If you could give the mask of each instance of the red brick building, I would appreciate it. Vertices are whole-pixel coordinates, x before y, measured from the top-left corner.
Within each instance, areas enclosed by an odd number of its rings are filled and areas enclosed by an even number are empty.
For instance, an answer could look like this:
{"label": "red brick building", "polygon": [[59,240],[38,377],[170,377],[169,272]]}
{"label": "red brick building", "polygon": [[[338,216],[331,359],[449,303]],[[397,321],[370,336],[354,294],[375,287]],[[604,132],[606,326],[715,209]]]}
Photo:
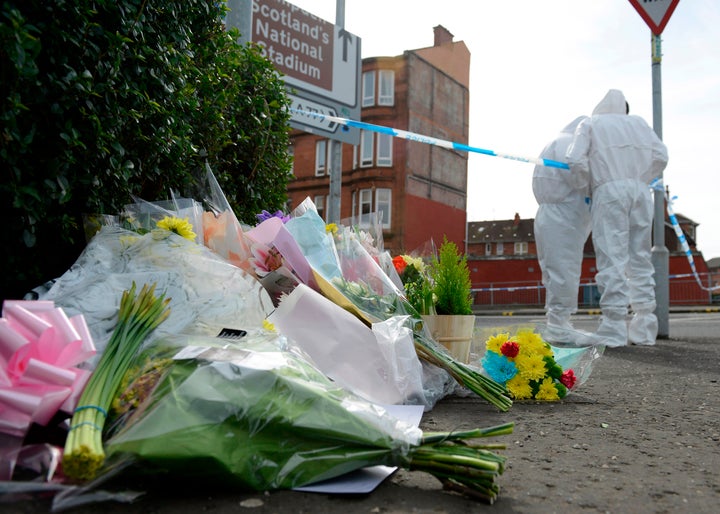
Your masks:
{"label": "red brick building", "polygon": [[[545,299],[541,270],[539,266],[534,236],[534,219],[522,219],[517,215],[511,220],[479,221],[468,223],[468,264],[475,293],[475,303],[482,305],[543,305]],[[669,252],[669,299],[671,305],[710,303],[711,299],[709,292],[700,287],[693,275],[689,260],[666,215],[665,234],[665,245]],[[585,244],[578,301],[583,306],[597,306],[599,297],[594,281],[596,271],[594,250],[590,236]],[[708,267],[701,253],[696,248],[696,228],[698,224],[679,214],[675,214],[690,248],[695,267],[706,288],[710,279]]]}
{"label": "red brick building", "polygon": [[[441,242],[445,236],[464,249],[466,222],[468,154],[371,131],[361,131],[359,145],[341,144],[342,161],[340,203],[340,219],[352,219],[355,224],[370,226],[373,213],[382,213],[384,247],[394,254],[411,252],[431,240]],[[446,140],[468,144],[469,122],[469,84],[470,54],[464,42],[453,42],[453,36],[443,26],[434,27],[434,46],[406,51],[400,56],[364,58],[362,64],[362,121]],[[331,143],[327,138],[295,130],[291,135],[295,179],[287,186],[291,210],[308,197],[313,200],[320,214],[326,219],[330,185]]]}

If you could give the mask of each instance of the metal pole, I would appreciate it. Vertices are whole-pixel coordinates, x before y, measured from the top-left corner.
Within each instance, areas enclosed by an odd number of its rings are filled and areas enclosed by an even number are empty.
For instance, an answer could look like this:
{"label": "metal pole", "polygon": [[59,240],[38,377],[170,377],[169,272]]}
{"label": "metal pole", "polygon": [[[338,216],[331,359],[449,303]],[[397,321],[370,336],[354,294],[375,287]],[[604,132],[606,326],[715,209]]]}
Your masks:
{"label": "metal pole", "polygon": [[[327,221],[331,223],[339,223],[341,219],[341,198],[342,176],[342,141],[328,140],[331,147],[330,180],[328,204],[328,212]],[[344,28],[345,7],[345,0],[336,0],[336,25],[341,28]]]}
{"label": "metal pole", "polygon": [[[665,207],[664,188],[654,190],[654,210],[653,243],[651,257],[655,272],[656,315],[658,320],[658,338],[665,339],[669,338],[669,252],[665,245]],[[653,118],[653,128],[660,139],[662,139],[661,64],[662,57],[661,46],[661,36],[651,33],[652,72]]]}

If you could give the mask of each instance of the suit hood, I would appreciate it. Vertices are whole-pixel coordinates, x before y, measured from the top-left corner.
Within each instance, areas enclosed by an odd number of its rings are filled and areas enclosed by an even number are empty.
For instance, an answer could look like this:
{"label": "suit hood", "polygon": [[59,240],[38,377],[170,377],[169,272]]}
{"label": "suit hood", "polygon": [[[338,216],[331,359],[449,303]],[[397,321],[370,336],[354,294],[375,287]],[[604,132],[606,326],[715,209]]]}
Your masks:
{"label": "suit hood", "polygon": [[623,93],[619,90],[611,89],[597,105],[592,113],[593,115],[602,114],[626,114],[626,100]]}

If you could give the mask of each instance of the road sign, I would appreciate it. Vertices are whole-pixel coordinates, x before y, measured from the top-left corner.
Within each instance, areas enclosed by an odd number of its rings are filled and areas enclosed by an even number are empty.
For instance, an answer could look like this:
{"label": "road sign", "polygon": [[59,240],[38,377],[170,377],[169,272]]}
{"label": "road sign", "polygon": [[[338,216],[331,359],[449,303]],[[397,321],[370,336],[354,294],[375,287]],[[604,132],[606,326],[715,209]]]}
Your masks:
{"label": "road sign", "polygon": [[659,36],[663,30],[674,10],[679,2],[679,0],[629,0],[630,2],[649,26],[653,34]]}
{"label": "road sign", "polygon": [[[264,54],[282,74],[295,108],[296,101],[325,113],[339,113],[344,117],[360,119],[359,99],[361,59],[361,39],[342,28],[324,20],[284,0],[252,0],[251,40],[260,46]],[[311,124],[308,118],[293,113],[290,125],[304,131],[309,126],[314,128],[312,132],[352,144],[359,144],[359,130],[337,130],[337,124],[320,123],[319,118]]]}
{"label": "road sign", "polygon": [[318,130],[333,133],[337,131],[339,123],[327,117],[338,117],[334,108],[299,97],[292,94],[288,94],[292,102],[291,107],[293,115],[293,119],[299,124],[307,126],[306,131],[311,132]]}

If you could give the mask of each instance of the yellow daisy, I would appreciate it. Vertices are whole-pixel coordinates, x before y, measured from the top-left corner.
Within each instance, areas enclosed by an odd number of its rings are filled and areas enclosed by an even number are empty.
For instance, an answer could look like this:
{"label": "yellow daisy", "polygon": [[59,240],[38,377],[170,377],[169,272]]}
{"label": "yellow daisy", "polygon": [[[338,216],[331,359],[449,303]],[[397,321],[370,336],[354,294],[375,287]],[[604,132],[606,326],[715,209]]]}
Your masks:
{"label": "yellow daisy", "polygon": [[532,389],[528,380],[524,378],[519,375],[515,375],[515,376],[505,384],[510,394],[517,400],[527,399],[532,397]]}
{"label": "yellow daisy", "polygon": [[553,379],[548,377],[544,379],[540,385],[539,389],[535,396],[537,400],[551,401],[555,401],[559,400],[559,395],[554,383]]}
{"label": "yellow daisy", "polygon": [[330,233],[335,234],[338,232],[338,227],[336,223],[330,223],[325,226],[326,233]]}
{"label": "yellow daisy", "polygon": [[520,375],[529,380],[540,380],[545,376],[547,372],[545,363],[542,356],[537,354],[528,355],[520,353],[515,359],[515,363],[518,368]]}
{"label": "yellow daisy", "polygon": [[196,235],[193,231],[192,225],[188,220],[188,218],[181,218],[166,216],[164,218],[157,222],[157,227],[163,229],[173,232],[188,240],[195,241]]}
{"label": "yellow daisy", "polygon": [[486,349],[493,352],[497,353],[501,353],[500,349],[503,344],[508,341],[509,337],[509,333],[499,333],[495,335],[488,338],[486,342]]}

